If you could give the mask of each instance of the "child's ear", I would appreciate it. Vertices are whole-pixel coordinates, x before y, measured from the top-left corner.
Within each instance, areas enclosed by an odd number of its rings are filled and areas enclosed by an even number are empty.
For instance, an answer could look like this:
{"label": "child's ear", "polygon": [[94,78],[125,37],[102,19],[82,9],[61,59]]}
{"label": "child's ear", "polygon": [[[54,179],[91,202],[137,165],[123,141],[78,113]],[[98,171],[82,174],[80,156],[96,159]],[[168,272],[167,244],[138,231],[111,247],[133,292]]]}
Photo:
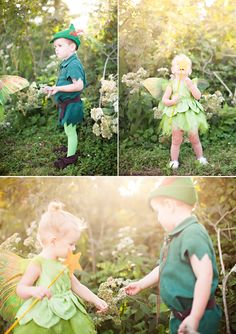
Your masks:
{"label": "child's ear", "polygon": [[49,244],[53,246],[54,246],[56,241],[56,237],[55,236],[51,236],[49,239]]}

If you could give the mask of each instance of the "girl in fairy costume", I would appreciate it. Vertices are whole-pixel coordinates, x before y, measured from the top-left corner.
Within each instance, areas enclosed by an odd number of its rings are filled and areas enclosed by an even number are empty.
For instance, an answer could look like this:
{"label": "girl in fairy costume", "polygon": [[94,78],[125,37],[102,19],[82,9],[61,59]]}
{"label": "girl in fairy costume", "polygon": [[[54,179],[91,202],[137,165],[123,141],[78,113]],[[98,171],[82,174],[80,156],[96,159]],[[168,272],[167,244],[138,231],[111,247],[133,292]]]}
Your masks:
{"label": "girl in fairy costume", "polygon": [[[204,157],[201,143],[199,137],[199,131],[203,133],[207,131],[208,127],[203,107],[198,100],[201,98],[201,93],[197,85],[199,80],[195,79],[191,80],[189,77],[192,71],[192,63],[190,59],[183,54],[174,57],[171,70],[173,74],[169,82],[165,84],[166,88],[161,102],[159,103],[158,110],[162,112],[162,119],[160,125],[163,135],[172,136],[171,151],[171,156],[170,167],[176,170],[179,166],[179,156],[180,148],[183,138],[184,133],[187,133],[197,159],[201,165],[205,165],[208,163],[206,158]],[[144,82],[144,86],[152,93],[149,86],[150,82],[153,78],[149,78]],[[152,84],[158,82],[156,81],[151,81]],[[161,82],[163,86],[163,78]]]}
{"label": "girl in fairy costume", "polygon": [[[63,259],[67,258],[69,253],[75,250],[76,243],[79,238],[84,225],[82,221],[63,209],[61,203],[51,202],[48,207],[48,209],[42,216],[39,224],[38,233],[38,238],[42,246],[42,252],[31,261],[17,285],[16,290],[18,296],[25,301],[18,310],[15,317],[19,319],[19,323],[12,333],[17,334],[95,334],[96,332],[92,321],[85,310],[83,303],[80,297],[92,304],[97,308],[98,312],[103,312],[107,310],[107,304],[81,283],[78,280],[63,263]],[[30,309],[30,308],[36,297],[40,300]]]}

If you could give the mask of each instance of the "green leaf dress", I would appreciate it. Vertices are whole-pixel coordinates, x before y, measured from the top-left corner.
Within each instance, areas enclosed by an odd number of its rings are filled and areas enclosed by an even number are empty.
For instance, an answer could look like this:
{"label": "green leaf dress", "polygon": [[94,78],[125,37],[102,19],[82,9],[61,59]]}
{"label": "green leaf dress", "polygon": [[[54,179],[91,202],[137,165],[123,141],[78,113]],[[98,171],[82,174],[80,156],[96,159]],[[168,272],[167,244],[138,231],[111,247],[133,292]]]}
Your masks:
{"label": "green leaf dress", "polygon": [[[164,135],[170,136],[173,128],[179,129],[187,133],[191,132],[195,132],[199,131],[203,133],[208,130],[208,126],[205,114],[204,109],[200,102],[195,99],[192,95],[184,81],[181,81],[178,89],[178,79],[170,79],[169,83],[172,89],[172,95],[178,94],[180,100],[176,105],[172,106],[165,106],[162,101],[159,103],[158,108],[162,113],[162,118],[160,126]],[[193,79],[193,83],[197,84],[198,79]]]}
{"label": "green leaf dress", "polygon": [[[18,325],[13,332],[15,334],[94,334],[96,333],[93,322],[87,313],[80,298],[71,291],[71,282],[68,269],[66,269],[64,273],[60,276],[50,289],[52,296],[49,300],[46,296],[36,304],[20,321]],[[38,286],[42,286],[47,287],[52,281],[65,267],[62,263],[56,260],[46,259],[38,255],[33,261],[33,262],[41,267],[41,274],[35,285]],[[25,301],[16,314],[16,318],[19,318],[29,307],[36,298],[30,298]]]}

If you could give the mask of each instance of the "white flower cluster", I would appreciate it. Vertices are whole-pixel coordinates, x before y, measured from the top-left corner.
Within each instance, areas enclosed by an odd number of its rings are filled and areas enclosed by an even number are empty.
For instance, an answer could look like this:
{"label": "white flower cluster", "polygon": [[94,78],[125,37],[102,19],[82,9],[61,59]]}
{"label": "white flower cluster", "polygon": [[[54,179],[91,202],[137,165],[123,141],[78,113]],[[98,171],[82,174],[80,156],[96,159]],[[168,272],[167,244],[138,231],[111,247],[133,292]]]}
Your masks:
{"label": "white flower cluster", "polygon": [[123,75],[122,79],[122,83],[125,83],[127,87],[131,87],[130,94],[133,94],[139,91],[140,87],[142,87],[142,82],[148,75],[147,71],[145,70],[141,67],[142,68],[139,68],[137,72],[130,72],[126,74]]}
{"label": "white flower cluster", "polygon": [[6,239],[0,246],[2,249],[6,250],[13,251],[13,252],[17,250],[17,245],[21,242],[21,238],[19,234],[20,233],[14,233],[14,234]]}
{"label": "white flower cluster", "polygon": [[29,247],[38,253],[41,248],[40,244],[37,240],[37,233],[38,225],[36,221],[33,221],[30,225],[26,230],[27,238],[23,241],[24,246]]}
{"label": "white flower cluster", "polygon": [[[95,122],[93,126],[93,133],[97,136],[101,136],[104,138],[110,139],[113,135],[113,134],[117,134],[118,130],[118,119],[117,115],[118,111],[118,97],[117,82],[113,75],[109,75],[109,80],[101,79],[101,89],[99,90],[100,94],[100,103],[102,107],[95,108],[91,109],[90,113],[91,117]],[[109,112],[109,114],[106,113],[107,109]]]}
{"label": "white flower cluster", "polygon": [[162,112],[158,107],[154,107],[153,110],[154,114],[154,118],[157,119],[161,119],[162,117]]}
{"label": "white flower cluster", "polygon": [[134,245],[134,240],[131,238],[127,236],[128,237],[124,237],[122,240],[121,238],[120,242],[114,247],[118,250],[116,251],[120,251],[131,247]]}
{"label": "white flower cluster", "polygon": [[213,94],[208,94],[202,95],[203,99],[203,104],[206,111],[207,117],[208,119],[212,117],[213,113],[217,113],[217,112],[221,107],[222,104],[225,100],[220,91],[217,91]]}
{"label": "white flower cluster", "polygon": [[42,93],[42,87],[44,85],[40,85],[39,88],[35,82],[32,82],[30,86],[28,88],[26,92],[22,91],[18,92],[17,95],[18,99],[16,105],[16,109],[20,111],[25,116],[27,115],[27,111],[33,109],[39,108],[41,106],[40,103],[39,95],[43,94]]}
{"label": "white flower cluster", "polygon": [[98,296],[107,302],[107,303],[109,307],[107,312],[105,313],[101,313],[98,317],[94,319],[96,324],[98,325],[107,320],[111,319],[116,325],[120,325],[121,321],[120,316],[119,302],[125,298],[127,297],[124,288],[126,286],[130,283],[130,280],[125,280],[122,278],[117,278],[109,277],[106,281],[99,286],[98,292]]}

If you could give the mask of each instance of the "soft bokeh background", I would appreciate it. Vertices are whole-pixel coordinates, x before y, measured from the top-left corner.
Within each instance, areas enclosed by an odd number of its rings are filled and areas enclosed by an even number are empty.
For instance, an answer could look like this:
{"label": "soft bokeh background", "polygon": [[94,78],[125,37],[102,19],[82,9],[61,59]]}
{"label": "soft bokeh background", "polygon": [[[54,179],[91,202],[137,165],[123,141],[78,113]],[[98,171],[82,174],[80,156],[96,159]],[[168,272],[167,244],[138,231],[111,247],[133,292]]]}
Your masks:
{"label": "soft bokeh background", "polygon": [[[123,286],[127,279],[139,279],[156,266],[164,234],[156,219],[155,213],[150,209],[148,202],[148,196],[161,180],[157,177],[128,177],[40,178],[13,178],[0,178],[0,242],[2,247],[9,249],[22,256],[26,257],[30,254],[37,254],[40,250],[36,245],[35,239],[38,223],[41,215],[51,200],[61,200],[65,205],[65,209],[86,220],[88,228],[82,236],[78,244],[78,250],[82,252],[81,263],[84,271],[80,275],[81,281],[96,293],[100,285],[110,277],[119,280],[114,284],[105,286],[102,296],[109,299],[115,309],[112,314],[104,319],[98,318],[93,314],[94,309],[90,309],[98,327],[98,333],[104,334],[123,333],[127,334],[140,333],[156,333],[156,288],[149,289],[132,298],[116,299],[119,288]],[[235,311],[236,307],[236,274],[232,271],[226,282],[226,278],[236,263],[236,223],[235,219],[236,205],[236,178],[219,178],[195,177],[194,180],[199,197],[199,204],[196,209],[196,214],[207,229],[212,239],[217,256],[217,261],[220,274],[219,286],[217,290],[217,302],[223,307],[222,294],[226,297],[231,333],[235,333],[236,327]],[[168,333],[168,310],[162,303],[161,310],[161,322],[158,329],[158,333]],[[227,333],[224,315],[220,333]],[[219,254],[221,254],[222,262],[220,262]]]}
{"label": "soft bokeh background", "polygon": [[[235,0],[201,0],[197,1],[187,0],[168,1],[146,0],[120,0],[119,28],[120,78],[120,130],[121,142],[120,171],[122,175],[163,175],[176,173],[178,175],[235,175],[236,167],[234,158],[236,154],[235,148],[236,138],[235,132],[236,126],[236,88],[235,84],[236,70],[236,30],[235,25],[236,5]],[[186,140],[181,150],[180,160],[182,164],[178,171],[173,172],[166,167],[169,157],[170,139],[161,136],[158,130],[160,119],[160,115],[155,119],[153,118],[154,112],[153,108],[157,107],[159,101],[155,100],[142,86],[142,80],[148,77],[160,77],[170,79],[171,62],[174,56],[182,52],[191,58],[193,65],[193,70],[191,78],[195,77],[205,79],[210,86],[204,91],[200,102],[204,105],[210,128],[209,132],[201,138],[205,154],[210,163],[206,168],[202,169],[197,165],[189,143]]]}
{"label": "soft bokeh background", "polygon": [[[0,139],[3,144],[0,150],[1,162],[0,175],[117,175],[116,159],[117,147],[116,143],[118,102],[117,87],[117,3],[113,0],[74,1],[52,0],[40,0],[35,2],[24,0],[2,0],[0,16],[0,40],[1,44],[0,59],[0,74],[19,75],[26,78],[30,83],[30,87],[12,97],[5,106],[6,112],[5,121],[0,123],[1,132]],[[52,37],[57,31],[68,28],[70,23],[74,23],[76,29],[83,29],[84,33],[81,37],[81,44],[78,51],[78,55],[84,66],[87,76],[88,85],[83,96],[85,108],[85,120],[79,128],[79,149],[82,154],[78,164],[58,172],[53,167],[53,162],[56,158],[51,149],[67,141],[63,131],[59,130],[57,123],[58,118],[56,108],[51,99],[47,100],[40,90],[45,85],[54,85],[57,77],[59,63],[54,53],[53,45],[49,43]]]}

